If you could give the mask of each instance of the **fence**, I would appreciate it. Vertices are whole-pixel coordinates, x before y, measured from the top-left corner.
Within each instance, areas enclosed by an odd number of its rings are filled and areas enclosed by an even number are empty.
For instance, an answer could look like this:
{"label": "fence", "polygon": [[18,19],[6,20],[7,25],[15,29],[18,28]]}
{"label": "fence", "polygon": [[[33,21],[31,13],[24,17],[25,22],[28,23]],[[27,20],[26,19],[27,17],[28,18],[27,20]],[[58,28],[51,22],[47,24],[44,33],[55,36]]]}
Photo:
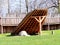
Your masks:
{"label": "fence", "polygon": [[[17,17],[2,17],[0,20],[0,25],[7,26],[16,26],[21,22],[23,18]],[[44,25],[53,24],[60,24],[60,17],[47,17],[45,21]]]}
{"label": "fence", "polygon": [[44,24],[47,24],[45,25],[50,24],[50,25],[53,24],[60,24],[60,17],[47,17]]}
{"label": "fence", "polygon": [[[24,18],[16,17],[4,17],[0,18],[0,33],[3,33],[5,29],[5,33],[7,31],[8,32],[9,30],[9,32],[13,31],[15,28],[15,27],[14,28],[13,30],[13,27],[11,26],[15,26],[19,26],[18,25],[23,19]],[[55,24],[60,24],[60,17],[47,17],[45,21],[44,25],[48,25],[47,29],[50,30],[50,27],[53,28],[55,27],[51,27],[50,25]],[[58,27],[57,25],[56,27]],[[5,27],[6,26],[8,27]],[[10,27],[9,28],[9,26],[10,26]],[[60,26],[59,27],[60,29]],[[7,30],[7,28],[8,28],[8,29]]]}
{"label": "fence", "polygon": [[16,18],[8,17],[3,17],[5,18],[1,18],[1,25],[6,26],[16,26],[23,20],[21,18],[17,17],[18,18],[14,17]]}

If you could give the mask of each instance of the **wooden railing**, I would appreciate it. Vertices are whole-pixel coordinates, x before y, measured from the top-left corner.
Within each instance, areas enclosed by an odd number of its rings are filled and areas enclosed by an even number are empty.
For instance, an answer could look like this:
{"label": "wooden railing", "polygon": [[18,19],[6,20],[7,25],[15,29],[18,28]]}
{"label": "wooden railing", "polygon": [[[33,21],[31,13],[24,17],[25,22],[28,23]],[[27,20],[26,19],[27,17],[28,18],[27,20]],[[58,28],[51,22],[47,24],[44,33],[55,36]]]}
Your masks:
{"label": "wooden railing", "polygon": [[6,26],[16,26],[23,20],[19,17],[13,17],[15,18],[11,17],[3,17],[5,18],[1,18],[1,25]]}
{"label": "wooden railing", "polygon": [[[24,18],[16,17],[4,17],[3,19],[3,16],[0,20],[0,25],[7,26],[18,26],[18,25],[23,19]],[[44,24],[60,24],[60,17],[47,17]]]}
{"label": "wooden railing", "polygon": [[47,17],[44,24],[60,24],[60,17]]}

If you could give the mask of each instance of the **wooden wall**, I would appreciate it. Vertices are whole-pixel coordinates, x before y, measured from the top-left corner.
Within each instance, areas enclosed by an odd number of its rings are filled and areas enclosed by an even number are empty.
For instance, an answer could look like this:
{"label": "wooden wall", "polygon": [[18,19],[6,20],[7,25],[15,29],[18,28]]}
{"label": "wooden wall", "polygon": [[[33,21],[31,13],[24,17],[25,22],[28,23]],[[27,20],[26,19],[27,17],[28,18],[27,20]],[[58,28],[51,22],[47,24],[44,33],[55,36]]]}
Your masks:
{"label": "wooden wall", "polygon": [[[13,32],[16,28],[18,26],[3,26],[3,32],[5,33],[9,33]],[[60,29],[60,24],[55,24],[53,25],[49,25],[51,31],[52,30]],[[48,25],[43,25],[42,28],[42,30],[48,30]],[[1,32],[1,24],[0,26],[0,34]]]}
{"label": "wooden wall", "polygon": [[[19,16],[21,17],[3,17],[2,19],[3,29],[4,33],[9,32],[11,32],[16,29],[17,26],[24,17],[24,15]],[[51,18],[48,17],[45,21],[45,23],[43,27],[42,28],[42,29],[47,30],[48,30],[48,23],[50,26],[50,30],[56,29],[60,29],[60,17],[49,17]],[[0,34],[1,32],[1,18],[0,20]]]}
{"label": "wooden wall", "polygon": [[[55,30],[60,29],[60,24],[52,24],[54,25],[49,25],[49,30]],[[42,29],[44,30],[48,30],[48,25],[43,25]]]}
{"label": "wooden wall", "polygon": [[[3,26],[3,33],[9,33],[13,32],[16,28],[16,26]],[[1,29],[0,31],[1,33]]]}
{"label": "wooden wall", "polygon": [[0,34],[1,32],[1,24],[0,26]]}
{"label": "wooden wall", "polygon": [[[3,32],[5,33],[9,33],[13,32],[16,28],[18,26],[3,26]],[[54,24],[56,25],[51,25],[49,26],[51,31],[52,30],[60,29],[60,24]],[[43,25],[42,28],[42,30],[48,30],[48,25]],[[0,34],[1,32],[1,25],[0,27]]]}

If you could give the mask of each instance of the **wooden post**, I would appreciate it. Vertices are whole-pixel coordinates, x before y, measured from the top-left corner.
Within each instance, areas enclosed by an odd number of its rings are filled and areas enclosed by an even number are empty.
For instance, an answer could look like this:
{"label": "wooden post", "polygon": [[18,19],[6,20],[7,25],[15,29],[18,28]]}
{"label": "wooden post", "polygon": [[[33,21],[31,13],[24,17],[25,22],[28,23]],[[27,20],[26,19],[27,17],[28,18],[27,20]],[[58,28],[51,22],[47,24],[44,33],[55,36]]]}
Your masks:
{"label": "wooden post", "polygon": [[2,21],[2,17],[1,19],[1,34],[3,34],[3,30]]}
{"label": "wooden post", "polygon": [[41,25],[42,27],[41,22],[41,17],[39,15],[39,22],[40,20],[39,25],[39,30],[40,28],[39,32],[41,35],[42,31],[41,33],[42,28]]}
{"label": "wooden post", "polygon": [[50,25],[49,23],[50,19],[49,21],[50,17],[48,20],[48,30],[50,30]]}
{"label": "wooden post", "polygon": [[50,26],[48,22],[48,30],[50,30]]}
{"label": "wooden post", "polygon": [[[30,18],[34,18],[39,24],[39,32],[37,33],[42,34],[42,30],[41,32],[42,28],[42,23],[46,16],[45,16],[34,16]],[[38,19],[36,18],[38,17]],[[42,17],[42,19],[40,18]]]}
{"label": "wooden post", "polygon": [[1,26],[1,34],[3,34],[3,26]]}

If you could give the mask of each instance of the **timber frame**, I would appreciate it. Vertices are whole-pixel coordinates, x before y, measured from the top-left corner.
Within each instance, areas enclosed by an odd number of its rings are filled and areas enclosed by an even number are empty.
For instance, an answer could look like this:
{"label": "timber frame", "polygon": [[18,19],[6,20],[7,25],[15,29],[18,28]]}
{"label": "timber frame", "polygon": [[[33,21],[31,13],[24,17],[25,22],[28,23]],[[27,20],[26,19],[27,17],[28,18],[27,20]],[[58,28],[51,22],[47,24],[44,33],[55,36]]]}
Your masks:
{"label": "timber frame", "polygon": [[28,34],[32,35],[37,34],[41,33],[39,34],[43,33],[41,32],[42,28],[42,26],[47,15],[47,9],[38,9],[40,10],[37,9],[27,14],[25,17],[19,24],[15,31],[12,32],[11,35],[18,35],[20,31],[25,30]]}
{"label": "timber frame", "polygon": [[[42,24],[43,20],[47,17],[46,16],[31,16],[31,18],[34,18],[39,24],[40,29],[39,27],[40,30],[39,31],[40,35],[42,32],[41,33],[42,28]],[[38,19],[36,18],[38,17]]]}

